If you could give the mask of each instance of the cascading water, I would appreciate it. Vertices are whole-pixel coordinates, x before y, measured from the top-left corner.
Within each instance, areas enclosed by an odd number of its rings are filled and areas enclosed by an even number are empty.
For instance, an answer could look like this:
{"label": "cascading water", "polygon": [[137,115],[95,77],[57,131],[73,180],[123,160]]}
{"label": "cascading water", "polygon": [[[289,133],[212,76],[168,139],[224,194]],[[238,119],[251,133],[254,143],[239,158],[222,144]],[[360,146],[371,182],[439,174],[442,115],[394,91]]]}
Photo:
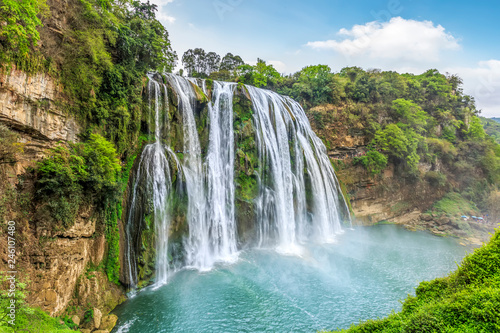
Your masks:
{"label": "cascading water", "polygon": [[[236,142],[233,117],[233,98],[236,88],[251,99],[253,112],[252,122],[259,161],[255,174],[258,184],[258,194],[254,201],[255,215],[254,228],[258,246],[276,246],[279,252],[296,254],[300,244],[306,241],[330,242],[341,229],[341,211],[349,212],[343,200],[335,174],[321,140],[315,135],[301,106],[291,99],[269,91],[247,86],[238,88],[235,83],[212,82],[209,89],[207,82],[165,74],[176,100],[178,125],[177,130],[180,161],[168,147],[162,145],[162,138],[169,137],[168,106],[167,86],[150,75],[149,92],[150,109],[154,111],[154,130],[155,142],[146,146],[139,161],[129,201],[128,223],[125,229],[128,249],[124,256],[129,268],[128,278],[132,287],[137,280],[137,256],[133,251],[141,246],[141,228],[148,228],[147,221],[135,231],[131,229],[134,221],[142,220],[147,214],[153,216],[156,246],[156,282],[161,285],[167,282],[168,270],[173,257],[182,259],[180,266],[208,270],[218,261],[233,261],[237,253],[237,224],[235,198],[236,194],[235,153]],[[172,216],[169,198],[185,196],[185,215],[187,230],[182,239],[182,247],[168,248]],[[200,124],[200,105],[207,110],[207,138],[202,148],[200,134],[205,124]],[[177,187],[182,188],[182,193],[171,184],[176,177]],[[161,87],[165,88],[162,101]]]}
{"label": "cascading water", "polygon": [[189,236],[185,243],[186,255],[186,265],[201,269],[206,269],[211,266],[211,262],[209,252],[209,232],[206,220],[206,198],[204,184],[203,169],[200,144],[195,119],[195,108],[196,94],[191,82],[184,78],[172,75],[168,75],[169,82],[176,93],[178,98],[178,107],[182,118],[183,126],[183,149],[184,159],[182,163],[186,184],[186,189],[188,197],[188,207],[187,216],[189,227]]}
{"label": "cascading water", "polygon": [[211,256],[216,259],[230,260],[237,251],[236,244],[235,207],[234,162],[235,155],[234,150],[233,112],[232,107],[235,84],[214,82],[213,101],[208,105],[210,125],[208,153],[205,167],[207,171],[207,222],[211,231],[210,244]]}
{"label": "cascading water", "polygon": [[[297,243],[311,238],[323,242],[332,241],[337,233],[341,232],[340,213],[346,206],[340,202],[338,183],[332,166],[326,153],[326,149],[321,141],[313,132],[303,109],[296,101],[269,91],[247,86],[248,92],[252,98],[261,170],[270,170],[260,174],[259,195],[257,202],[257,212],[259,228],[259,241],[261,245],[266,244],[276,236],[279,250],[286,253],[295,252]],[[312,218],[308,217],[305,174],[308,176],[312,196],[310,200]]]}
{"label": "cascading water", "polygon": [[[163,108],[160,85],[150,74],[148,87],[150,115],[154,111],[154,134],[155,142],[146,146],[141,155],[133,188],[127,227],[128,261],[129,272],[128,276],[130,284],[134,286],[137,279],[137,273],[136,266],[130,261],[136,257],[132,253],[131,244],[141,242],[138,238],[132,239],[132,232],[130,228],[133,224],[131,220],[139,215],[141,218],[146,215],[151,215],[153,224],[155,228],[157,261],[156,266],[156,282],[160,285],[167,282],[168,272],[168,240],[170,221],[168,210],[168,199],[171,188],[171,173],[169,163],[166,154],[169,150],[161,144],[161,137],[164,121],[160,121]],[[150,227],[148,220],[141,223],[140,229]],[[167,92],[165,88],[164,92],[166,101]],[[168,102],[164,106],[168,109]],[[154,106],[151,105],[154,100]]]}
{"label": "cascading water", "polygon": [[[234,216],[234,135],[232,117],[232,98],[235,84],[215,82],[212,94],[213,98],[208,104],[210,125],[208,151],[206,159],[202,164],[200,144],[195,119],[195,107],[196,93],[193,87],[196,83],[178,76],[168,75],[169,80],[178,97],[178,105],[183,118],[184,152],[185,156],[183,166],[188,197],[188,210],[189,236],[185,243],[186,255],[186,265],[202,270],[210,269],[217,260],[230,260],[236,252],[236,232]],[[203,90],[206,91],[205,82],[203,82]]]}

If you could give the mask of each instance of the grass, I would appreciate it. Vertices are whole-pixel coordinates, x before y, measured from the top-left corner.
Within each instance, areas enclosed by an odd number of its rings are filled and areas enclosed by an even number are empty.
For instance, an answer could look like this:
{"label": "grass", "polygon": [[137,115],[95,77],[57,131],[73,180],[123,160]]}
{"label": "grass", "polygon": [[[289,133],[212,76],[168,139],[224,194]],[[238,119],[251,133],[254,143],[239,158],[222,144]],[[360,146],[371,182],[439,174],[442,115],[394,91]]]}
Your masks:
{"label": "grass", "polygon": [[41,309],[35,308],[33,309],[25,309],[27,310],[16,314],[15,325],[13,326],[3,321],[0,327],[0,333],[24,332],[39,333],[75,333],[75,331],[70,329],[61,319],[51,317]]}
{"label": "grass", "polygon": [[451,217],[451,216],[472,215],[479,214],[477,207],[472,203],[464,198],[458,193],[451,192],[444,196],[441,200],[434,204],[431,212],[439,213],[443,213]]}

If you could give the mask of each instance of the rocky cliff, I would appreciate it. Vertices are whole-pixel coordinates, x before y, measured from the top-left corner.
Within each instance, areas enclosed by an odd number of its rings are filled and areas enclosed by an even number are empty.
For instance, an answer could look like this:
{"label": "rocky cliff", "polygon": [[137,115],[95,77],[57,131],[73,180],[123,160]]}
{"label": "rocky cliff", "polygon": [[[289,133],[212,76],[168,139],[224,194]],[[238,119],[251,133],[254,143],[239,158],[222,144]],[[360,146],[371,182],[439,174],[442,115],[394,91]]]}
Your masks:
{"label": "rocky cliff", "polygon": [[[350,199],[354,219],[353,223],[359,225],[371,225],[382,222],[400,224],[412,230],[427,230],[437,235],[443,236],[448,235],[462,238],[468,242],[478,244],[488,240],[494,232],[495,224],[479,223],[470,219],[464,221],[456,214],[452,216],[443,212],[434,212],[432,207],[447,194],[450,189],[446,184],[437,185],[430,180],[422,179],[414,180],[406,178],[405,172],[400,166],[390,163],[379,175],[371,175],[366,168],[355,162],[357,158],[363,156],[368,152],[371,139],[361,131],[362,125],[347,126],[348,121],[342,109],[349,106],[336,106],[328,104],[315,107],[308,111],[310,121],[314,129],[326,144],[330,158],[336,166],[338,179],[345,185],[346,193]],[[434,165],[428,164],[423,162],[418,165],[421,176],[434,169],[446,175],[449,182],[458,187],[462,181],[459,176],[454,174],[454,170],[447,169],[443,162],[438,159]],[[314,116],[317,112],[330,115],[330,119],[319,126]],[[464,206],[461,215],[466,214],[473,215],[478,210],[468,211]]]}
{"label": "rocky cliff", "polygon": [[[107,247],[103,232],[96,227],[98,222],[91,206],[81,209],[73,226],[66,230],[58,230],[49,225],[43,218],[35,214],[37,208],[32,205],[36,192],[33,186],[33,178],[28,171],[45,155],[47,150],[59,142],[68,143],[77,141],[81,129],[76,119],[65,112],[66,101],[60,85],[50,77],[43,74],[29,75],[14,68],[0,73],[0,122],[14,132],[21,144],[21,149],[17,150],[14,161],[0,165],[0,201],[4,206],[2,223],[11,220],[16,222],[17,232],[17,266],[19,280],[28,284],[28,303],[34,306],[38,306],[52,315],[61,315],[70,306],[74,307],[76,313],[82,316],[87,308],[94,307],[106,313],[113,309],[124,297],[123,290],[109,282],[104,274],[95,270],[102,263]],[[2,250],[1,271],[5,270],[7,262],[6,252]],[[6,248],[6,239],[2,236],[0,247]]]}

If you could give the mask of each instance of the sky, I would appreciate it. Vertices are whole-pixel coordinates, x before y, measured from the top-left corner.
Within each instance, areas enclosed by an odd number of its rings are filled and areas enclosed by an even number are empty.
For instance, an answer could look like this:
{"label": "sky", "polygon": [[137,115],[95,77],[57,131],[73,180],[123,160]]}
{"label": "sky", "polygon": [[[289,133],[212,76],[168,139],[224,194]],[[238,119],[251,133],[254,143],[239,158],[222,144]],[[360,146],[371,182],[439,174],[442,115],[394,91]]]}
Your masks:
{"label": "sky", "polygon": [[223,56],[229,52],[242,57],[246,63],[255,63],[258,57],[273,65],[280,73],[293,73],[308,65],[327,64],[335,73],[347,66],[357,66],[367,69],[393,70],[403,73],[420,74],[428,69],[437,69],[442,73],[458,74],[463,80],[465,93],[475,97],[477,106],[484,117],[500,117],[500,19],[500,2],[488,0],[465,1],[459,0],[307,0],[152,0],[158,7],[157,17],[169,31],[171,42],[180,59],[185,51],[199,47],[208,52],[213,51]]}

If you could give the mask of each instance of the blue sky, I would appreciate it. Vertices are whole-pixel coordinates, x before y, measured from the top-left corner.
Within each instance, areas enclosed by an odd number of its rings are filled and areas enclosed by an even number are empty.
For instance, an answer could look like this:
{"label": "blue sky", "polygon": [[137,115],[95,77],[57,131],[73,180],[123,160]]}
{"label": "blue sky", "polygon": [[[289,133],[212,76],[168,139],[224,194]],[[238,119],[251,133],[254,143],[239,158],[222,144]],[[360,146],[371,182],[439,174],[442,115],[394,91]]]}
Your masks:
{"label": "blue sky", "polygon": [[366,69],[374,68],[419,74],[429,68],[460,75],[464,80],[466,92],[474,96],[483,115],[489,117],[500,116],[500,8],[500,2],[480,0],[476,1],[384,0],[308,0],[153,0],[158,6],[158,16],[169,32],[173,46],[180,58],[187,49],[199,47],[223,55],[228,52],[240,55],[247,63],[255,62],[258,57],[271,63],[282,73],[292,73],[308,65],[328,64],[335,72],[346,66],[359,66]]}

